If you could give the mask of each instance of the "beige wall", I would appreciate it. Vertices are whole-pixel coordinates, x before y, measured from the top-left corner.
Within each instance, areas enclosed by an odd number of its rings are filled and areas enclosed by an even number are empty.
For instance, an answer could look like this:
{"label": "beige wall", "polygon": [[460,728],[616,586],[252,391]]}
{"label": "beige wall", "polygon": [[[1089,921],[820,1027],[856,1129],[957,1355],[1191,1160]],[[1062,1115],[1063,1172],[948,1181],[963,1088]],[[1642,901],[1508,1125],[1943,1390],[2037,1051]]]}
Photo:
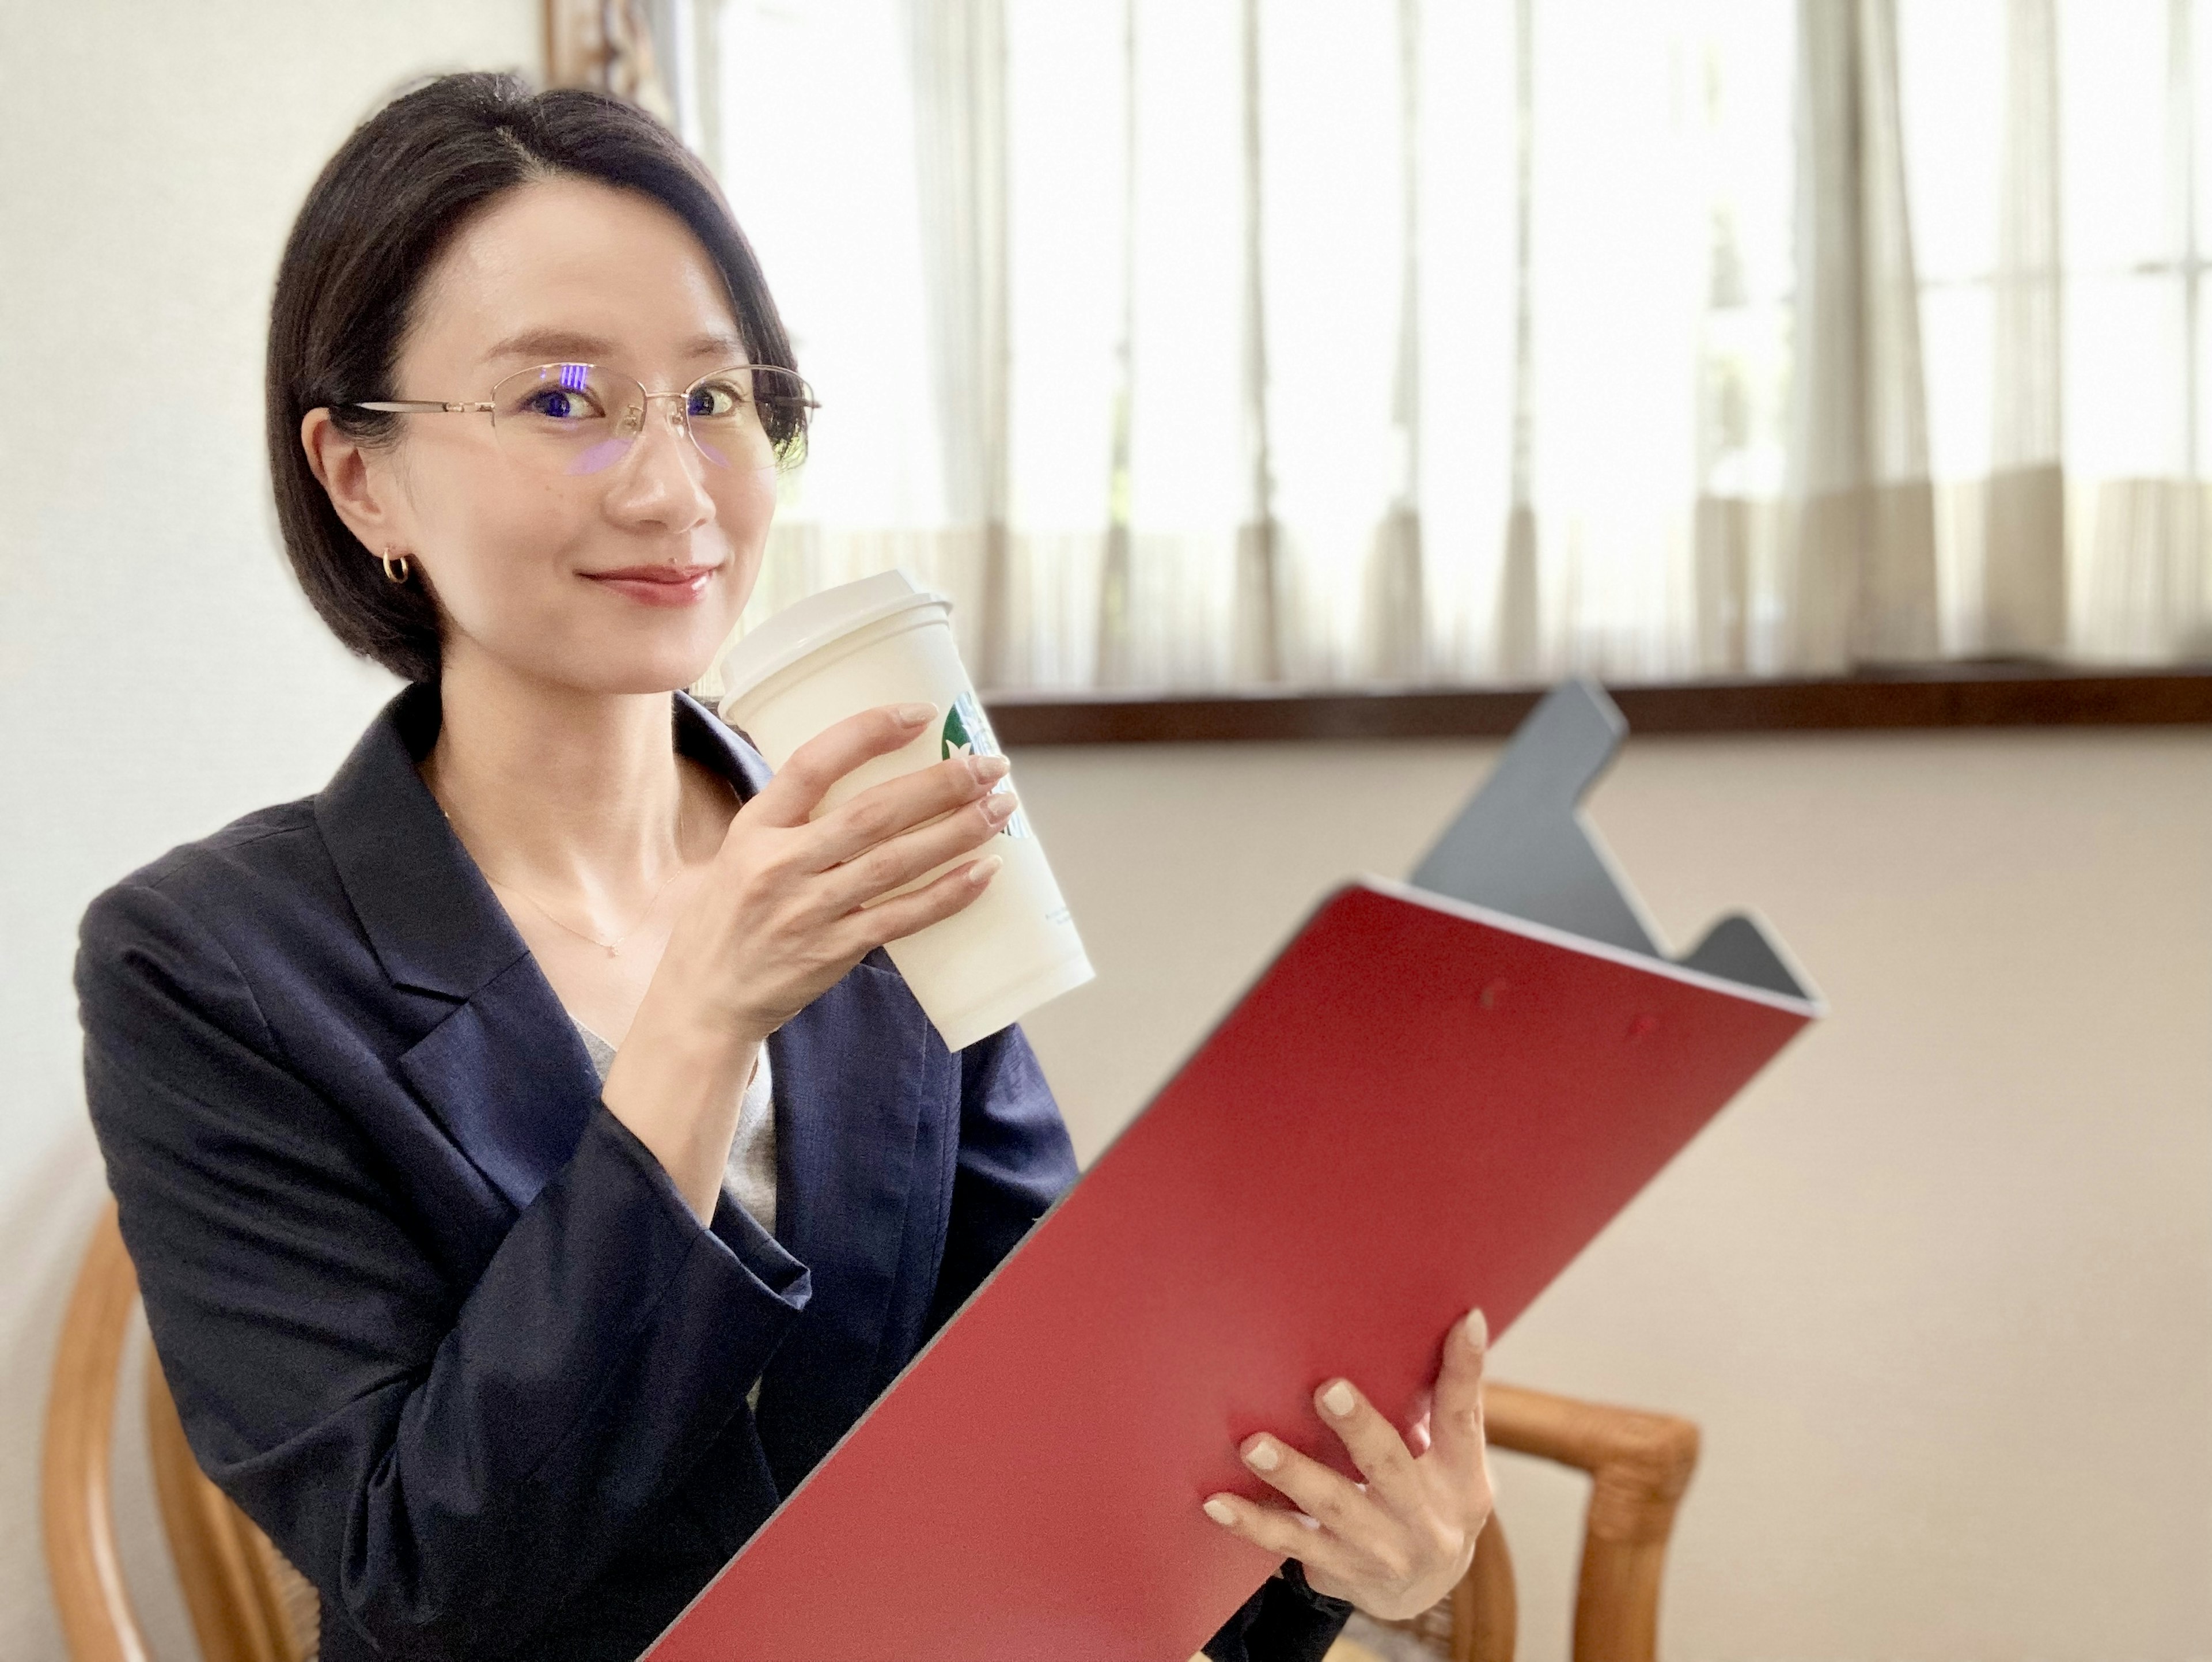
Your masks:
{"label": "beige wall", "polygon": [[[62,1655],[36,1532],[38,1432],[62,1298],[104,1187],[83,1115],[70,966],[76,918],[93,893],[131,868],[250,807],[314,789],[391,688],[387,679],[347,659],[307,611],[276,552],[261,447],[259,380],[268,293],[283,235],[313,175],[348,130],[396,82],[428,69],[537,67],[539,0],[17,0],[0,15],[0,1052],[8,1061],[0,1120],[0,1658],[34,1662]],[[149,1572],[142,1593],[161,1657],[191,1655],[173,1589]],[[125,1517],[143,1519],[143,1466],[126,1450]]]}
{"label": "beige wall", "polygon": [[[1755,907],[1795,949],[1834,1009],[1683,1154],[1499,1343],[1495,1371],[1516,1382],[1688,1414],[1705,1427],[1705,1454],[1677,1533],[1663,1634],[1673,1659],[2080,1661],[2212,1657],[2212,734],[2179,732],[1632,740],[1592,814],[1674,942],[1690,941],[1721,910]],[[1358,870],[1402,875],[1496,753],[1483,745],[1419,744],[1028,751],[1015,772],[1099,966],[1100,979],[1027,1022],[1087,1156],[1108,1141],[1329,884]],[[1522,1570],[1528,1657],[1564,1657],[1578,1485],[1515,1460],[1501,1472],[1502,1507]]]}

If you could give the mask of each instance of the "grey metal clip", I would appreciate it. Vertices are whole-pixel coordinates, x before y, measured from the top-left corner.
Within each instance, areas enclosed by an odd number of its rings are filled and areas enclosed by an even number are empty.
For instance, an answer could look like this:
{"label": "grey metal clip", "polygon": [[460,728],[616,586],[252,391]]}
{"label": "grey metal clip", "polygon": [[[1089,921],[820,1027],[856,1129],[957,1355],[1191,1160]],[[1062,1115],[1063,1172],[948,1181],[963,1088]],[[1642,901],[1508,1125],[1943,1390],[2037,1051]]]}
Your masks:
{"label": "grey metal clip", "polygon": [[1671,960],[1659,946],[1656,928],[1584,819],[1579,804],[1611,763],[1628,730],[1625,718],[1600,686],[1578,678],[1557,686],[1524,721],[1490,776],[1411,875],[1416,887],[1739,983],[1796,998],[1813,998],[1754,919],[1739,913],[1719,920],[1690,953]]}

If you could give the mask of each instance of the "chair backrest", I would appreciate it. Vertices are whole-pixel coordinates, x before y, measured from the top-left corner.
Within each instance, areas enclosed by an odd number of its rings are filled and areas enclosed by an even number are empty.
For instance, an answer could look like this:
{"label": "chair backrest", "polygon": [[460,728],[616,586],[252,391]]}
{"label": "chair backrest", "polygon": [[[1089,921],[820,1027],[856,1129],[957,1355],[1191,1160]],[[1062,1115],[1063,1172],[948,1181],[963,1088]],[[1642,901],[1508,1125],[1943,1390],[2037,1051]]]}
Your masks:
{"label": "chair backrest", "polygon": [[[150,1654],[124,1581],[116,1542],[111,1482],[116,1394],[138,1284],[110,1203],[96,1227],[66,1311],[47,1411],[43,1472],[43,1523],[51,1581],[72,1662],[150,1662]],[[175,1568],[204,1662],[307,1662],[315,1653],[318,1620],[314,1592],[253,1525],[198,1470],[157,1361],[145,1369],[149,1453]]]}
{"label": "chair backrest", "polygon": [[[1660,1586],[1673,1520],[1696,1465],[1699,1438],[1696,1425],[1679,1417],[1596,1404],[1500,1384],[1485,1386],[1485,1422],[1490,1446],[1543,1458],[1586,1471],[1592,1478],[1574,1618],[1573,1662],[1655,1662]],[[1513,1662],[1517,1624],[1516,1596],[1510,1554],[1496,1517],[1483,1531],[1471,1569],[1447,1598],[1411,1621],[1388,1623],[1448,1662]]]}

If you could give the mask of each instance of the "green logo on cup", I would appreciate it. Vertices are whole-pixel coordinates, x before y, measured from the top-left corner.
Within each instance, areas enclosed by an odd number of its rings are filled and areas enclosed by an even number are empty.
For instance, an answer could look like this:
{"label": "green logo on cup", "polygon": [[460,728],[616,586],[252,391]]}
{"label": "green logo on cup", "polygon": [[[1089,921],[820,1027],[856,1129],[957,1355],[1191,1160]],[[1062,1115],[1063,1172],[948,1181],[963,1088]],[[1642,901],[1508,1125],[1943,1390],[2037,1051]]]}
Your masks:
{"label": "green logo on cup", "polygon": [[[947,758],[961,755],[998,756],[1001,753],[982,709],[972,691],[963,691],[947,709],[941,736],[942,757]],[[1025,838],[1031,836],[1024,814],[1018,809],[1002,829],[1002,835]],[[1007,782],[1002,779],[996,790],[1008,789]]]}

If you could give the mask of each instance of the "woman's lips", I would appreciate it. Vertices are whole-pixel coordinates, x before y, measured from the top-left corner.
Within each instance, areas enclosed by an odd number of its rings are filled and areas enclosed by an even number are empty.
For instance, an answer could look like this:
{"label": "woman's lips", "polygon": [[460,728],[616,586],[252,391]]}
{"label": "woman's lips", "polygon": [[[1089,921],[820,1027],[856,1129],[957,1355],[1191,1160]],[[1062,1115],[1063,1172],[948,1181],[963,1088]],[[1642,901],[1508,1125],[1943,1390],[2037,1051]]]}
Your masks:
{"label": "woman's lips", "polygon": [[640,567],[582,574],[593,581],[644,606],[660,607],[681,607],[694,604],[702,596],[719,568],[712,565],[682,567]]}

